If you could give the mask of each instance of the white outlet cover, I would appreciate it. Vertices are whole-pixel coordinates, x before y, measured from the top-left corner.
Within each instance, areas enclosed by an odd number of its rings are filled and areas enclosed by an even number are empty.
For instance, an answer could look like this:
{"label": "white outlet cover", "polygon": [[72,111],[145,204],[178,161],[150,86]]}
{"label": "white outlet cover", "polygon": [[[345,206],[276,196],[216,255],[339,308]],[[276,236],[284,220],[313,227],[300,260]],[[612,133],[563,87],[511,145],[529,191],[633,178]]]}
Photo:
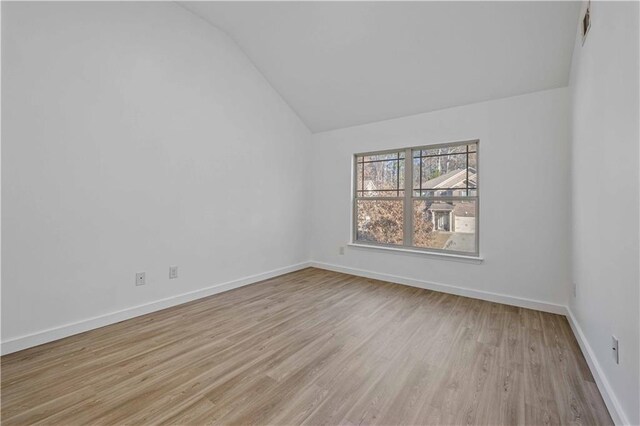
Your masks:
{"label": "white outlet cover", "polygon": [[618,337],[612,336],[612,355],[614,360],[616,364],[619,364],[619,342],[617,338]]}
{"label": "white outlet cover", "polygon": [[145,285],[146,283],[146,279],[144,271],[139,273],[136,273],[135,284],[136,286]]}

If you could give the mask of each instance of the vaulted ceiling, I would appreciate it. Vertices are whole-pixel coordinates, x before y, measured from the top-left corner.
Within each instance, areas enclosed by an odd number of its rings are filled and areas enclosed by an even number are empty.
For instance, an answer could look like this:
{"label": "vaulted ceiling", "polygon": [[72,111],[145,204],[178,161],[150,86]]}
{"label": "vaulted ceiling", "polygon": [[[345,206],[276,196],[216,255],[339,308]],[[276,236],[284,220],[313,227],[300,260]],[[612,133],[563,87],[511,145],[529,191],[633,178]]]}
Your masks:
{"label": "vaulted ceiling", "polygon": [[568,82],[571,58],[578,25],[579,2],[532,2],[189,2],[181,4],[224,31],[239,45],[268,80],[313,132],[318,132],[431,111],[444,108],[565,86]]}

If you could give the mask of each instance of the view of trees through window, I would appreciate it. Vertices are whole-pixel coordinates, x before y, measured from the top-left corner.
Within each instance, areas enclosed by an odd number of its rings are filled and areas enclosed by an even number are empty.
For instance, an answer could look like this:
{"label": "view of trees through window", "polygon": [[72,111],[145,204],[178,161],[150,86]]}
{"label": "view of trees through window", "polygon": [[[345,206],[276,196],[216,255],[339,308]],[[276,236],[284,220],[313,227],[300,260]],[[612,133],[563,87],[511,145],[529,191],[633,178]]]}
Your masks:
{"label": "view of trees through window", "polygon": [[[425,249],[477,254],[477,207],[478,197],[477,174],[477,142],[467,142],[428,147],[398,150],[391,152],[357,155],[355,161],[355,242],[415,247]],[[411,179],[405,183],[405,170],[408,166]],[[410,209],[412,213],[405,217],[405,209]],[[405,226],[405,220],[410,222]]]}

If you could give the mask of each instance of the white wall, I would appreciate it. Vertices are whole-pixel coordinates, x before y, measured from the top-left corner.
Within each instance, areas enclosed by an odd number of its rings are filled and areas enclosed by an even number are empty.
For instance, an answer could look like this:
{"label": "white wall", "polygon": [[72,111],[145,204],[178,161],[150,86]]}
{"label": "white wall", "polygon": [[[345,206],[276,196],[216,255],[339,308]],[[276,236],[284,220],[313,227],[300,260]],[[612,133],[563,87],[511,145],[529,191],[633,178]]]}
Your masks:
{"label": "white wall", "polygon": [[[554,304],[566,305],[568,299],[569,267],[569,175],[568,92],[566,88],[546,91],[317,134],[312,136],[313,180],[313,210],[312,259],[323,263],[470,289],[475,291],[496,293]],[[480,138],[480,253],[484,260],[481,264],[461,263],[420,255],[350,247],[340,256],[338,247],[348,243],[350,236],[351,166],[353,153],[472,139]]]}
{"label": "white wall", "polygon": [[[570,300],[570,240],[573,244],[573,276],[579,288],[572,310],[626,418],[639,424],[639,269],[638,82],[638,3],[593,3],[593,24],[586,46],[575,45],[571,89],[557,89],[312,135],[228,37],[173,3],[2,3],[2,20],[2,338],[3,342],[46,330],[313,259],[323,264],[460,287],[481,294],[496,294],[563,306]],[[344,256],[337,253],[350,237],[351,155],[358,152],[477,138],[481,139],[481,263],[454,262],[428,256],[348,247]],[[611,333],[621,338],[621,365],[613,365],[609,347]],[[133,280],[135,271],[147,271],[147,286],[134,287]],[[615,207],[617,219],[600,226],[609,206]],[[168,281],[168,266],[180,266],[180,279]],[[569,156],[570,128],[573,132],[573,161]]]}
{"label": "white wall", "polygon": [[[174,3],[3,3],[2,24],[2,262],[2,341],[298,263],[307,260],[305,163],[309,147],[310,132],[230,39],[204,21]],[[147,286],[134,287],[134,273],[146,270]],[[179,279],[168,281],[168,266],[179,265]]]}
{"label": "white wall", "polygon": [[[571,300],[570,307],[610,387],[614,397],[630,423],[640,425],[640,343],[639,266],[640,262],[639,239],[639,114],[639,41],[639,8],[637,2],[592,2],[592,26],[583,47],[579,38],[574,49],[571,80],[572,128],[572,206],[573,278],[577,286],[577,297]],[[615,364],[610,350],[611,335],[616,335],[620,342],[620,365]]]}

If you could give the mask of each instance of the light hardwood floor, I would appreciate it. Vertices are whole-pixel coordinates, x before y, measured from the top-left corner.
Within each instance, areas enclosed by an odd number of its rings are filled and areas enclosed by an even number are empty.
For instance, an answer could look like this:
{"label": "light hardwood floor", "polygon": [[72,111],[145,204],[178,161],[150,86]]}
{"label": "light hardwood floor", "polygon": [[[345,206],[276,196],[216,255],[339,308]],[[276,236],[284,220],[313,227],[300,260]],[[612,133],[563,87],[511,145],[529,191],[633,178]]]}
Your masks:
{"label": "light hardwood floor", "polygon": [[387,424],[611,424],[612,422],[565,317],[311,268],[2,357],[2,423],[6,425],[40,423],[64,425],[89,424]]}

